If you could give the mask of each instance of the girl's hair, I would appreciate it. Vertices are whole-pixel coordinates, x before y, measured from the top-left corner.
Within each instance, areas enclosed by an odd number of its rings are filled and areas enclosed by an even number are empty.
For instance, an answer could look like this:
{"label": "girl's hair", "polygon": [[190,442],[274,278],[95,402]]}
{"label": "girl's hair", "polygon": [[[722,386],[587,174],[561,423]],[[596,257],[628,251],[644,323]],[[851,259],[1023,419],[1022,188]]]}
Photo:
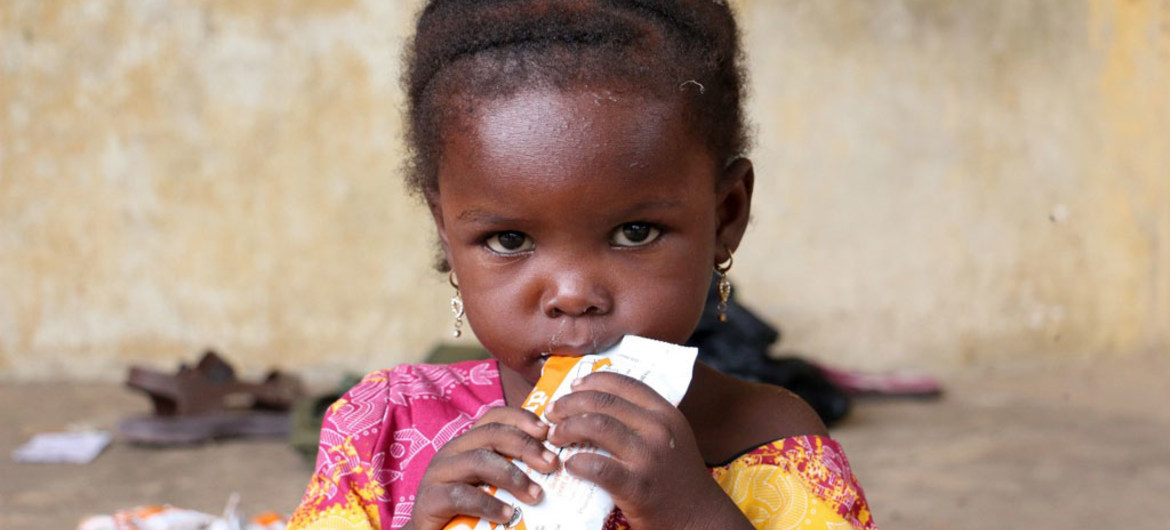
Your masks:
{"label": "girl's hair", "polygon": [[591,87],[666,99],[685,95],[682,106],[689,127],[723,164],[744,155],[748,142],[742,107],[745,77],[737,27],[726,0],[430,0],[421,13],[413,41],[407,47],[403,82],[407,92],[408,142],[407,183],[412,192],[428,196],[438,195],[437,168],[444,138],[442,128],[457,113],[473,113],[477,99],[506,97],[526,88],[587,89]]}

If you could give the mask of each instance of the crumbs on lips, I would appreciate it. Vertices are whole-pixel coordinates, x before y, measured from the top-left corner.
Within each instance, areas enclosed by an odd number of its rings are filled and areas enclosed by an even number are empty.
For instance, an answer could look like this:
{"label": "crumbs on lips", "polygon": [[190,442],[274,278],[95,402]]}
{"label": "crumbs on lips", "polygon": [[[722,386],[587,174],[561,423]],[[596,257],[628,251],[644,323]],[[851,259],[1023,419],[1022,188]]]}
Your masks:
{"label": "crumbs on lips", "polygon": [[[602,371],[622,374],[644,382],[675,406],[681,401],[690,385],[697,349],[635,336],[625,336],[618,345],[602,353],[577,357],[551,356],[543,367],[541,377],[522,406],[547,422],[544,412],[549,404],[570,392],[573,382],[593,372]],[[490,493],[515,507],[513,520],[502,524],[467,516],[456,517],[446,526],[444,530],[601,530],[614,507],[614,500],[597,485],[571,475],[562,468],[550,474],[536,472],[520,461],[514,461],[515,465],[541,486],[545,494],[536,505],[525,504],[506,491],[488,487]],[[564,460],[583,452],[608,454],[599,448],[576,444],[561,449],[546,441],[545,446]]]}

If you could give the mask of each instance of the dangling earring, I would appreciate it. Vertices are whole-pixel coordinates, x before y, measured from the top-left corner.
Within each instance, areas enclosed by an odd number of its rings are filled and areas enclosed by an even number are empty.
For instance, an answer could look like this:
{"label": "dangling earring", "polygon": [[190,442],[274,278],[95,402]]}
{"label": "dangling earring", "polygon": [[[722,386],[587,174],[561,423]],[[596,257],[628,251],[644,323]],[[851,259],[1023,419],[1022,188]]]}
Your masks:
{"label": "dangling earring", "polygon": [[451,308],[454,315],[454,322],[453,337],[460,338],[462,334],[463,319],[464,313],[464,306],[459,287],[455,279],[453,271],[449,272],[449,283],[456,290],[451,299]]}
{"label": "dangling earring", "polygon": [[719,297],[719,301],[717,306],[718,314],[718,320],[721,322],[727,322],[727,317],[726,312],[727,308],[727,304],[731,294],[731,284],[727,277],[727,273],[730,269],[733,263],[733,259],[731,249],[725,246],[728,254],[728,259],[725,264],[714,264],[714,270],[717,276],[717,289]]}

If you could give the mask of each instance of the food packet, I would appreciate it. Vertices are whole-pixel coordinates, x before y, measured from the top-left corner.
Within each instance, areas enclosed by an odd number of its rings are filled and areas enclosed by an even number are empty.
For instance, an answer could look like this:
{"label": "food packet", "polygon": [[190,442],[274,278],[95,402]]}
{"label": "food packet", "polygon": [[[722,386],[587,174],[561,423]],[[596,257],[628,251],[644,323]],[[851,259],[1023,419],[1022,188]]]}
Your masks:
{"label": "food packet", "polygon": [[[547,422],[544,412],[548,405],[571,391],[572,382],[597,370],[623,374],[644,382],[677,407],[690,385],[697,349],[691,348],[631,335],[624,337],[618,345],[600,354],[577,357],[551,357],[543,367],[542,375],[522,406]],[[506,491],[490,487],[486,490],[515,508],[513,519],[502,524],[467,516],[456,517],[446,526],[444,530],[601,530],[614,507],[614,501],[600,486],[571,475],[563,467],[548,475],[531,469],[521,461],[512,462],[542,487],[545,493],[537,505],[527,505]],[[546,441],[545,446],[563,461],[580,452],[609,454],[599,448],[578,444],[560,449]]]}

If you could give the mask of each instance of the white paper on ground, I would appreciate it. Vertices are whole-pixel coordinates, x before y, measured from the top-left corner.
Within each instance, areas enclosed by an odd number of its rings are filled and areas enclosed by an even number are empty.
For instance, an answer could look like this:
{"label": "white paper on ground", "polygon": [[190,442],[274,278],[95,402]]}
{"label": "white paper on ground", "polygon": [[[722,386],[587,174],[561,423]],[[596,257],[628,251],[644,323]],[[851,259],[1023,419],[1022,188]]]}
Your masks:
{"label": "white paper on ground", "polygon": [[107,431],[79,431],[77,432],[42,433],[34,435],[29,441],[12,452],[12,457],[16,462],[27,463],[61,463],[86,464],[93,461],[109,444],[112,440],[112,435]]}

